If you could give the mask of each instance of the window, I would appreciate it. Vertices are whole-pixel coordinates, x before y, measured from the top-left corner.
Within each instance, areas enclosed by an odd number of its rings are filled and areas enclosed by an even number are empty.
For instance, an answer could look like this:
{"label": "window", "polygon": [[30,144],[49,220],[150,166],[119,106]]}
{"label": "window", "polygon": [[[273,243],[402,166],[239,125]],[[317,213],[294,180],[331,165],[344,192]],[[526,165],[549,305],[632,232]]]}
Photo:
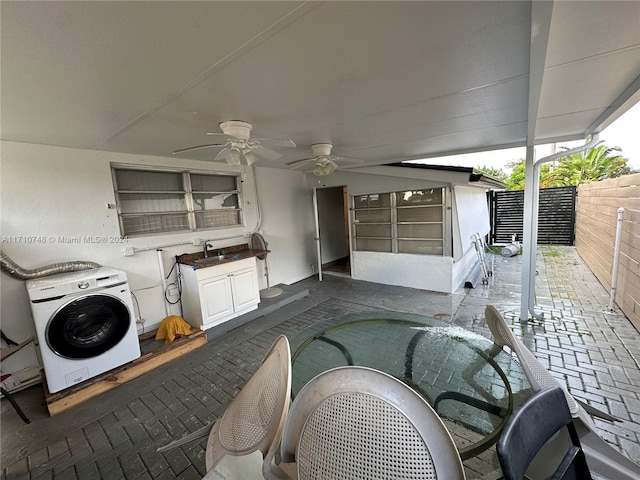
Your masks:
{"label": "window", "polygon": [[354,226],[355,250],[365,251],[392,252],[392,241],[391,194],[377,194],[354,196]]}
{"label": "window", "polygon": [[443,188],[414,190],[390,193],[353,196],[353,212],[355,251],[367,251],[437,255],[445,255],[445,192]]}
{"label": "window", "polygon": [[145,169],[113,165],[112,170],[120,223],[120,229],[123,236],[131,236],[208,229],[241,225],[242,217],[238,176],[234,174],[229,175],[199,172]]}

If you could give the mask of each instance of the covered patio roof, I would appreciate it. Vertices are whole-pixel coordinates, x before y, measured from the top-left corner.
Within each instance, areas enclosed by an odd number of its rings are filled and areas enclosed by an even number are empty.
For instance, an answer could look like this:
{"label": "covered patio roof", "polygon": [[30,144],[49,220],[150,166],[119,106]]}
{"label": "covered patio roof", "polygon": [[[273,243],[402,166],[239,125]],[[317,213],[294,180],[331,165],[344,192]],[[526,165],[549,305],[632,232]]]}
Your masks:
{"label": "covered patio roof", "polygon": [[[368,165],[461,153],[580,139],[607,126],[640,99],[640,2],[603,1],[331,2],[185,2],[2,2],[1,35],[2,140],[171,157],[175,149],[212,142],[206,132],[219,132],[219,121],[242,120],[253,123],[252,137],[291,138],[298,147],[280,151],[282,156],[274,160],[261,159],[256,165],[287,168],[286,163],[311,156],[310,144],[333,143],[335,155],[363,158]],[[211,160],[217,149],[203,149],[184,154],[186,158]]]}

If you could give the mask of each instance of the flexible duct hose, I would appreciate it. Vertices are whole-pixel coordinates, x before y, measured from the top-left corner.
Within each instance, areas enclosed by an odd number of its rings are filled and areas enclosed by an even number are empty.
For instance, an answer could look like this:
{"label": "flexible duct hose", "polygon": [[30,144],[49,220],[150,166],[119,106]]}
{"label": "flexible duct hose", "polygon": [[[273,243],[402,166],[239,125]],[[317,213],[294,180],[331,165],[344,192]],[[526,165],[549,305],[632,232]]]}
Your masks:
{"label": "flexible duct hose", "polygon": [[8,257],[4,252],[0,251],[1,270],[8,275],[19,280],[28,280],[52,275],[61,273],[65,273],[92,269],[101,267],[101,265],[93,262],[75,261],[56,263],[35,269],[28,270],[21,267]]}

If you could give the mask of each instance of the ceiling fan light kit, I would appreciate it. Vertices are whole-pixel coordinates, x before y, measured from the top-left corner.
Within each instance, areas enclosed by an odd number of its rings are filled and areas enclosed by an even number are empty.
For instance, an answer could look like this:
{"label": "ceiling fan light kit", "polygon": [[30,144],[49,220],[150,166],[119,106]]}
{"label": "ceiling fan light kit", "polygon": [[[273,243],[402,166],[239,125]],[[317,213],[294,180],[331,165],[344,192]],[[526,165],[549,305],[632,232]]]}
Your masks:
{"label": "ceiling fan light kit", "polygon": [[257,157],[250,149],[246,149],[242,151],[247,165],[250,166],[257,161]]}
{"label": "ceiling fan light kit", "polygon": [[313,175],[318,176],[325,176],[334,172],[337,166],[337,164],[331,158],[331,152],[333,145],[328,143],[311,144],[312,153],[317,159],[314,166]]}
{"label": "ceiling fan light kit", "polygon": [[329,159],[321,159],[316,162],[312,173],[316,176],[325,176],[330,174],[334,172],[337,168],[337,164],[333,160]]}
{"label": "ceiling fan light kit", "polygon": [[229,152],[226,159],[226,162],[230,165],[236,166],[241,165],[241,158],[239,149],[235,147],[232,147]]}
{"label": "ceiling fan light kit", "polygon": [[329,143],[317,143],[310,146],[314,157],[293,161],[286,164],[287,165],[296,168],[303,165],[313,163],[314,166],[312,172],[316,176],[325,176],[334,172],[338,166],[338,161],[357,163],[363,163],[363,159],[350,157],[333,156],[331,153],[333,145]]}
{"label": "ceiling fan light kit", "polygon": [[230,165],[234,166],[247,165],[249,166],[256,162],[261,156],[269,160],[275,160],[282,155],[277,152],[265,147],[264,144],[269,144],[276,147],[286,147],[291,148],[296,146],[294,142],[290,140],[259,138],[250,139],[250,135],[252,128],[252,124],[244,121],[235,120],[220,122],[219,126],[223,133],[209,132],[206,135],[223,137],[224,143],[215,143],[184,148],[174,151],[173,154],[179,154],[199,149],[218,147],[222,147],[221,151],[213,158],[213,161],[225,160]]}

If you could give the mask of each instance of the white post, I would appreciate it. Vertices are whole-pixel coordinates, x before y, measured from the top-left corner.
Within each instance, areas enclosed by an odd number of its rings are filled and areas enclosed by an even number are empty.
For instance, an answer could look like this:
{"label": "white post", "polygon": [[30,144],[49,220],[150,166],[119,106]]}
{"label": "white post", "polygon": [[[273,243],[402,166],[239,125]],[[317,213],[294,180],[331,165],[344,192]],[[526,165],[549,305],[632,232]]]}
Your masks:
{"label": "white post", "polygon": [[159,271],[161,279],[161,285],[160,283],[162,300],[165,310],[166,316],[170,316],[170,309],[165,297],[166,283],[166,278],[163,261],[162,250],[157,248],[157,254]]}
{"label": "white post", "polygon": [[313,200],[315,223],[315,237],[317,253],[318,271],[318,280],[323,281],[322,263],[321,244],[320,229],[319,216],[318,197],[317,188],[314,188],[313,195]]}
{"label": "white post", "polygon": [[[534,177],[537,172],[535,168],[534,150],[534,146],[527,146],[526,151],[524,201],[523,235],[522,242],[523,253],[522,260],[521,285],[521,301],[520,322],[526,322],[529,317],[529,305],[534,302],[532,295],[535,296],[535,266],[536,246],[534,242],[533,232],[534,210],[537,206],[535,202],[536,197],[535,192],[539,182],[536,182]],[[533,269],[533,275],[530,274]]]}
{"label": "white post", "polygon": [[538,230],[539,205],[540,175],[540,168],[543,163],[535,163],[533,179],[534,184],[533,195],[533,209],[531,219],[531,224],[530,239],[532,246],[531,255],[529,259],[529,285],[530,289],[529,302],[529,313],[534,318],[540,320],[544,319],[544,314],[535,312],[535,292],[537,269],[537,252]]}
{"label": "white post", "polygon": [[585,151],[596,146],[599,140],[599,133],[594,133],[588,144],[553,154],[536,161],[534,157],[534,151],[533,146],[527,146],[527,151],[525,167],[524,211],[523,232],[523,247],[520,322],[527,322],[530,313],[535,319],[543,320],[543,314],[534,312],[535,302],[536,253],[538,215],[539,181],[539,174],[541,165],[575,153]]}
{"label": "white post", "polygon": [[623,220],[624,208],[620,207],[617,211],[617,218],[616,233],[612,268],[612,272],[610,296],[609,300],[608,309],[613,312],[615,308],[615,301],[617,285],[617,281],[619,261],[620,248]]}

